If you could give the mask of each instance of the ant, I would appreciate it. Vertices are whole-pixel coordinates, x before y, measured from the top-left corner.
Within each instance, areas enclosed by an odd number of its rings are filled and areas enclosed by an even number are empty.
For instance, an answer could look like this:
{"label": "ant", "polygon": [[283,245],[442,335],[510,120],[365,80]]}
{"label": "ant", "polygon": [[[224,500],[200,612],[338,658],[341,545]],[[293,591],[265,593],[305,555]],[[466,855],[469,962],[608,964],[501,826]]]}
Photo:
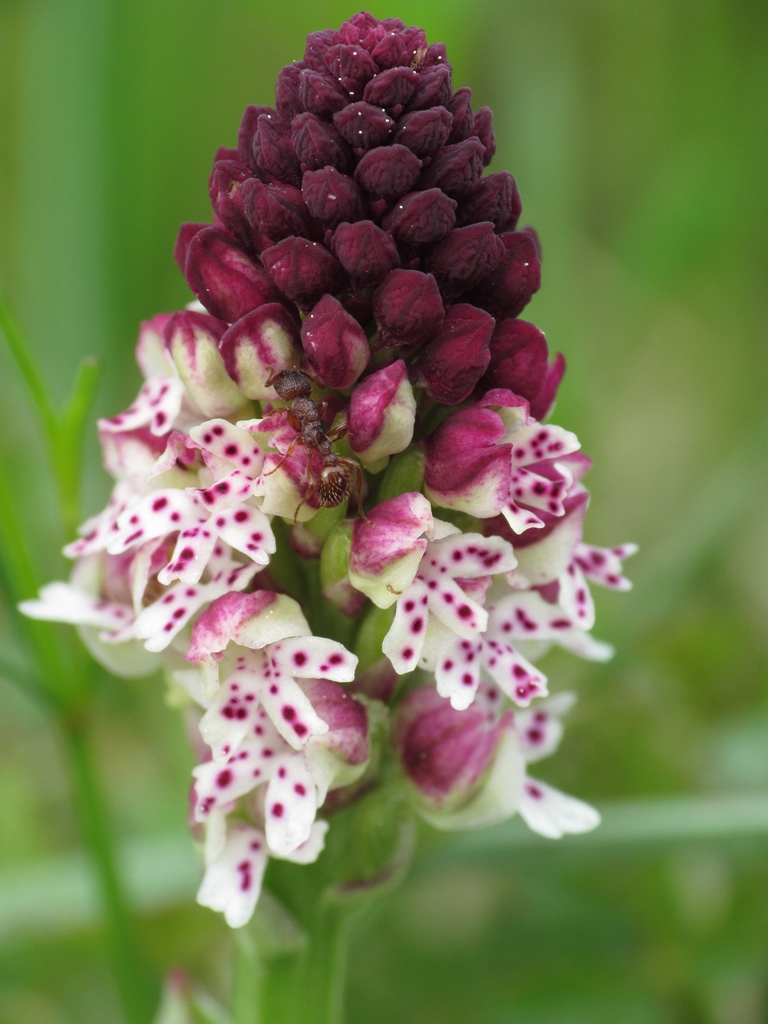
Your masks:
{"label": "ant", "polygon": [[[310,478],[310,489],[296,510],[294,521],[313,487],[321,505],[325,507],[335,507],[341,504],[348,495],[352,487],[353,472],[361,517],[368,521],[362,506],[362,490],[363,474],[360,466],[356,460],[338,455],[331,450],[332,442],[344,436],[347,428],[345,424],[335,428],[326,434],[321,421],[321,410],[311,397],[312,379],[306,374],[297,370],[273,372],[266,382],[267,386],[273,386],[281,399],[292,403],[287,412],[288,423],[298,432],[278,464],[265,475],[273,473],[292,453],[299,440],[307,447],[318,452],[322,458],[322,469],[319,476]],[[307,473],[311,474],[309,461]]]}

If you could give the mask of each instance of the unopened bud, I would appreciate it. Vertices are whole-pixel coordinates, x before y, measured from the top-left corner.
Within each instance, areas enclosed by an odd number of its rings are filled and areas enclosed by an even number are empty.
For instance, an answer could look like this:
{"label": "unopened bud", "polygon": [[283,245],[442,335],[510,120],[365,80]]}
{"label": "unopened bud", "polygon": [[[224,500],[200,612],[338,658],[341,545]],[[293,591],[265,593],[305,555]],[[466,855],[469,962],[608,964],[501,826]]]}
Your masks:
{"label": "unopened bud", "polygon": [[457,404],[467,399],[487,368],[490,357],[489,345],[494,326],[494,320],[489,314],[469,304],[461,303],[452,307],[434,339],[421,350],[412,367],[412,380],[425,387],[429,395],[437,401],[447,405]]}
{"label": "unopened bud", "polygon": [[258,119],[254,140],[255,161],[258,168],[272,180],[299,186],[301,179],[301,171],[292,143],[290,126],[275,115],[261,114]]}
{"label": "unopened bud", "polygon": [[301,353],[299,330],[293,317],[281,303],[266,303],[243,317],[231,326],[222,337],[219,346],[227,372],[247,398],[262,400],[274,398],[274,389],[266,383],[275,373],[298,366]]}
{"label": "unopened bud", "polygon": [[424,686],[408,694],[398,707],[395,725],[395,740],[403,769],[427,806],[435,810],[452,810],[466,803],[473,795],[492,764],[503,727],[500,721],[489,722],[485,712],[473,706],[458,712],[431,686]]}
{"label": "unopened bud", "polygon": [[505,247],[507,253],[491,275],[481,283],[471,298],[497,317],[517,317],[541,285],[541,260],[536,238],[528,229],[503,234],[499,236]]}
{"label": "unopened bud", "polygon": [[391,68],[376,75],[367,82],[362,98],[368,103],[387,109],[393,116],[398,116],[413,95],[419,82],[419,74],[411,68],[401,66]]}
{"label": "unopened bud", "polygon": [[418,179],[421,167],[421,162],[412,151],[399,144],[393,144],[372,149],[361,158],[355,171],[355,179],[370,195],[390,202],[410,191]]}
{"label": "unopened bud", "polygon": [[231,324],[251,310],[274,298],[274,289],[263,268],[252,260],[243,249],[236,245],[228,234],[219,228],[207,227],[197,233],[189,243],[185,267],[185,276],[190,288],[207,310],[213,315]]}
{"label": "unopened bud", "polygon": [[273,117],[277,114],[275,110],[266,106],[249,104],[245,110],[238,131],[238,154],[241,161],[254,172],[260,173],[259,165],[256,161],[256,155],[254,144],[258,123],[258,119],[262,114]]}
{"label": "unopened bud", "polygon": [[509,172],[501,171],[481,179],[474,190],[462,201],[456,218],[463,224],[484,221],[492,221],[498,230],[513,231],[516,226],[522,207],[515,179]]}
{"label": "unopened bud", "polygon": [[458,294],[478,284],[493,272],[505,255],[504,244],[494,232],[494,225],[489,221],[454,229],[433,248],[424,262],[424,268],[434,274],[447,294]]}
{"label": "unopened bud", "polygon": [[492,124],[492,112],[489,106],[483,106],[475,115],[473,121],[473,134],[477,136],[484,148],[483,161],[483,165],[486,166],[490,163],[496,151],[496,144]]}
{"label": "unopened bud", "polygon": [[365,286],[375,287],[386,277],[388,273],[399,265],[400,259],[397,247],[391,235],[368,219],[352,223],[342,223],[337,227],[330,246],[339,262],[355,283]]}
{"label": "unopened bud", "polygon": [[462,142],[446,146],[438,153],[422,175],[421,186],[425,188],[437,187],[450,196],[461,198],[472,192],[482,173],[483,145],[477,138],[472,137]]}
{"label": "unopened bud", "polygon": [[391,272],[374,294],[374,316],[380,332],[379,347],[414,346],[433,336],[444,319],[444,309],[440,292],[434,277],[419,271],[398,269]]}
{"label": "unopened bud", "polygon": [[248,193],[245,204],[245,210],[250,224],[273,244],[290,236],[311,234],[311,224],[301,190],[292,185],[278,184],[266,185],[256,180]]}
{"label": "unopened bud", "polygon": [[446,66],[437,66],[429,70],[422,72],[419,83],[409,103],[409,110],[427,109],[436,106],[446,106],[450,100],[452,91],[451,80],[451,69]]}
{"label": "unopened bud", "polygon": [[334,127],[310,112],[303,112],[294,117],[291,123],[291,137],[298,160],[308,169],[315,169],[330,167],[346,170],[352,161],[352,154],[348,144]]}
{"label": "unopened bud", "polygon": [[242,409],[247,404],[244,395],[227,373],[218,345],[227,325],[210,316],[191,311],[183,311],[173,315],[165,326],[165,338],[168,351],[190,398],[206,417],[225,417]]}
{"label": "unopened bud", "polygon": [[290,300],[294,302],[303,310],[309,309],[324,293],[333,292],[342,285],[343,275],[340,265],[331,253],[321,245],[301,237],[285,238],[261,254],[262,261],[267,272],[277,288]]}
{"label": "unopened bud", "polygon": [[317,218],[325,228],[334,228],[344,221],[351,222],[364,219],[366,214],[366,207],[361,189],[351,178],[343,174],[332,166],[326,166],[316,170],[305,171],[302,182],[302,191],[306,205],[312,217]]}
{"label": "unopened bud", "polygon": [[370,357],[370,350],[366,336],[359,324],[332,295],[325,294],[307,316],[301,331],[301,338],[308,364],[312,371],[327,387],[342,390],[351,387],[357,380],[367,365]]}
{"label": "unopened bud", "polygon": [[416,404],[405,363],[400,359],[388,366],[371,374],[355,388],[351,396],[348,418],[348,435],[351,448],[363,461],[373,464],[386,457],[404,451],[412,440],[415,422]]}
{"label": "unopened bud", "polygon": [[480,387],[485,391],[497,388],[505,388],[526,399],[530,402],[541,392],[548,371],[548,348],[545,336],[534,324],[522,320],[508,319],[498,322],[490,343],[491,358],[488,369],[480,382]]}
{"label": "unopened bud", "polygon": [[360,100],[360,102],[346,105],[333,116],[334,125],[349,144],[358,150],[370,150],[387,142],[394,126],[394,120],[381,108]]}
{"label": "unopened bud", "polygon": [[451,133],[453,120],[452,115],[445,107],[440,106],[408,113],[398,120],[393,140],[395,144],[400,144],[405,146],[421,159],[431,156],[445,145]]}
{"label": "unopened bud", "polygon": [[382,220],[382,226],[394,236],[399,242],[415,246],[429,245],[445,237],[453,227],[456,219],[456,201],[447,196],[438,187],[421,191],[413,192],[400,198]]}
{"label": "unopened bud", "polygon": [[321,71],[310,68],[304,68],[299,78],[299,99],[303,109],[323,118],[329,117],[346,106],[349,99],[339,83],[330,78],[325,68]]}
{"label": "unopened bud", "polygon": [[445,105],[453,117],[453,125],[447,142],[454,143],[463,141],[472,134],[473,118],[471,106],[471,88],[465,87],[457,90]]}

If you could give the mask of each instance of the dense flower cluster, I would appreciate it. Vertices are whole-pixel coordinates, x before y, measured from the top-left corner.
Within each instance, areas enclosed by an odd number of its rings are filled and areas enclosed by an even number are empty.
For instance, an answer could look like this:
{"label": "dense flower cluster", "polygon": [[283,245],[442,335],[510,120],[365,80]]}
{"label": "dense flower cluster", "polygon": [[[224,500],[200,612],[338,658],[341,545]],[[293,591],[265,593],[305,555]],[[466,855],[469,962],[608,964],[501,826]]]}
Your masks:
{"label": "dense flower cluster", "polygon": [[[198,708],[196,723],[207,752],[194,772],[193,815],[205,834],[206,870],[198,899],[241,926],[253,911],[269,856],[307,863],[320,854],[328,821],[318,816],[331,789],[363,797],[394,762],[420,813],[442,828],[497,822],[519,811],[532,829],[553,837],[594,827],[596,811],[527,775],[527,765],[556,749],[569,696],[547,697],[547,679],[535,662],[554,644],[596,660],[611,652],[589,636],[595,618],[588,583],[626,589],[620,563],[633,547],[594,548],[581,540],[588,496],[581,480],[591,465],[573,434],[545,420],[565,367],[560,355],[551,364],[544,334],[519,316],[540,284],[540,249],[534,230],[516,228],[521,207],[515,181],[507,171],[482,175],[495,150],[489,109],[472,110],[469,88],[454,91],[443,45],[427,45],[423,31],[362,13],[339,28],[309,35],[304,58],[279,72],[275,108],[250,106],[242,119],[237,148],[218,151],[209,183],[215,222],[182,226],[175,253],[197,303],[143,324],[136,351],[145,382],[128,411],[98,425],[106,467],[116,481],[110,502],[66,551],[76,561],[70,583],[53,583],[23,609],[30,615],[77,623],[95,656],[121,675],[142,674],[162,665],[172,685]],[[330,610],[348,617],[342,639],[312,633]]]}

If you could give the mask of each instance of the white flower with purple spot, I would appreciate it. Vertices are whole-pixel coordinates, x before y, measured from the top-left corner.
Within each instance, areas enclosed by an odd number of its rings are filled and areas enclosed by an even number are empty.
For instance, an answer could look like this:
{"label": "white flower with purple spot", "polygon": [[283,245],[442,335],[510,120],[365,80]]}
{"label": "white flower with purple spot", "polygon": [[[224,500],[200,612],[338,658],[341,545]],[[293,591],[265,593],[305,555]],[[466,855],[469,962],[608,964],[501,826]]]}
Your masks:
{"label": "white flower with purple spot", "polygon": [[228,593],[214,600],[198,619],[193,628],[191,644],[185,658],[203,671],[210,681],[211,704],[201,723],[201,732],[217,759],[234,750],[255,723],[259,708],[263,707],[286,742],[296,749],[302,747],[311,735],[326,732],[328,727],[316,713],[296,679],[323,679],[345,683],[353,679],[357,660],[340,642],[313,635],[297,603],[289,597],[266,591],[257,591],[249,594]]}
{"label": "white flower with purple spot", "polygon": [[[399,675],[411,671],[419,664],[425,644],[429,644],[429,657],[424,667],[430,667],[456,639],[472,641],[487,628],[488,614],[480,602],[470,595],[462,584],[512,571],[516,563],[511,545],[502,538],[460,533],[456,528],[448,524],[436,522],[433,533],[435,539],[428,542],[412,582],[396,600],[395,618],[383,644],[383,650]],[[430,638],[430,625],[435,620],[438,634]]]}
{"label": "white flower with purple spot", "polygon": [[528,402],[504,390],[489,391],[475,406],[462,409],[452,415],[426,440],[425,482],[427,495],[435,504],[485,519],[502,514],[515,534],[545,525],[537,510],[559,517],[565,512],[563,500],[575,479],[565,458],[581,446],[574,434],[554,425],[543,425],[529,417]]}

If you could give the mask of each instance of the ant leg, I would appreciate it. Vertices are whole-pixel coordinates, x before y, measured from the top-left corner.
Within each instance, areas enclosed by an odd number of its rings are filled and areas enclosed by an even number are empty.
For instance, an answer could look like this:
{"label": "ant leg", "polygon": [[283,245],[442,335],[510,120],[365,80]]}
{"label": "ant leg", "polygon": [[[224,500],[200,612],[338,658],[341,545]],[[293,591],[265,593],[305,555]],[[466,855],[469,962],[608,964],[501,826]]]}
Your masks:
{"label": "ant leg", "polygon": [[363,497],[362,493],[364,476],[361,468],[357,460],[346,458],[338,460],[350,469],[354,468],[355,474],[355,488],[358,505],[358,510],[361,517],[366,523],[370,524],[371,520],[367,517],[363,507]]}
{"label": "ant leg", "polygon": [[300,435],[297,435],[290,444],[288,448],[279,461],[273,468],[264,474],[264,476],[273,474],[276,470],[280,468],[283,464],[291,455],[300,439]]}
{"label": "ant leg", "polygon": [[336,441],[346,436],[348,427],[346,421],[333,428],[325,435],[332,441]]}
{"label": "ant leg", "polygon": [[312,487],[311,482],[307,481],[307,486],[305,490],[303,498],[296,508],[293,521],[294,525],[297,523],[300,510],[308,501],[312,494]]}

